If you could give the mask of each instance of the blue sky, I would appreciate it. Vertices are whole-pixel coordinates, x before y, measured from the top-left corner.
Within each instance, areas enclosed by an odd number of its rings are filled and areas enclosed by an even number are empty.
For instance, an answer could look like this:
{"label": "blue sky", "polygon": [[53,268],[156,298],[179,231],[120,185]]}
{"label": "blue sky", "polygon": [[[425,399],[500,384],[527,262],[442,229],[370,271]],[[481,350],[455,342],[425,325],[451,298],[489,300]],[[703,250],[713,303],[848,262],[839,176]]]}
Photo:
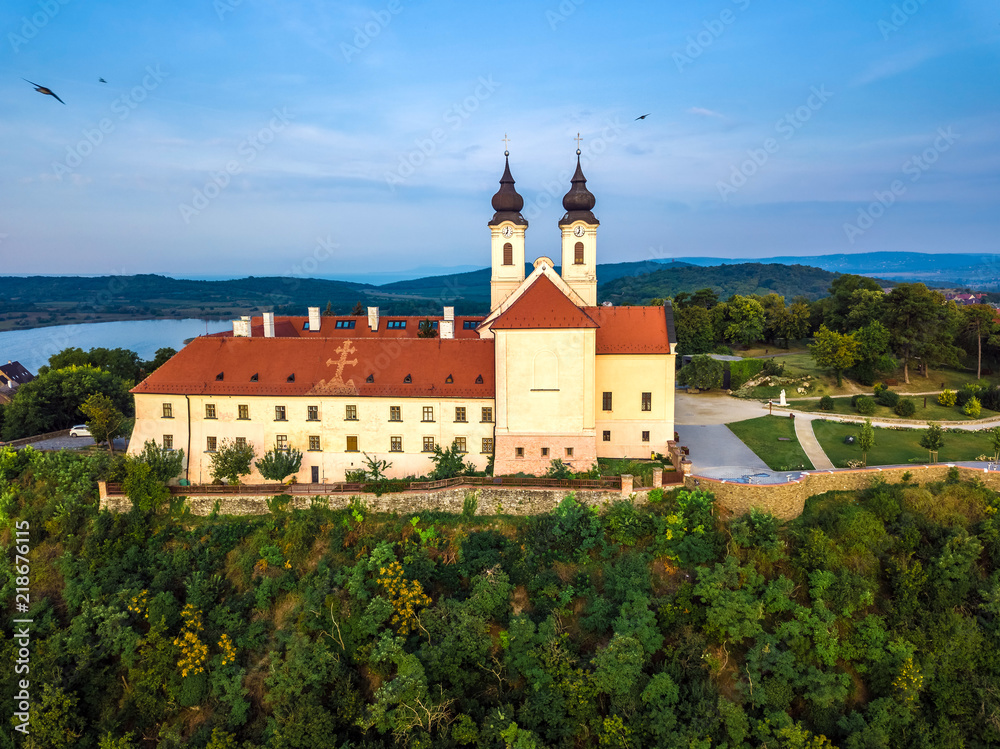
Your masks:
{"label": "blue sky", "polygon": [[[504,132],[510,135],[511,169],[526,203],[528,257],[558,254],[558,221],[580,131],[589,186],[597,197],[599,262],[689,256],[751,257],[877,251],[1000,253],[1000,5],[966,0],[764,2],[751,0],[657,4],[581,0],[507,4],[232,0],[97,2],[89,0],[7,0],[0,9],[0,251],[3,273],[160,273],[189,276],[306,274],[329,277],[435,267],[488,265],[490,202],[502,170]],[[67,104],[34,92],[22,77],[53,89]]]}

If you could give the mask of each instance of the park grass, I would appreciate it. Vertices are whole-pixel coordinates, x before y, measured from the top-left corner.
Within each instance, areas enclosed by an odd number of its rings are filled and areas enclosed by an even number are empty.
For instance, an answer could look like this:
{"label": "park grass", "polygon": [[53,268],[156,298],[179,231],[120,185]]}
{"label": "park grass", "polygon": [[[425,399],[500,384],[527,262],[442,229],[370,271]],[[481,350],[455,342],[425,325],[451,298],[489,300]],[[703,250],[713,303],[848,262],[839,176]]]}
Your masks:
{"label": "park grass", "polygon": [[[937,401],[937,395],[926,396],[926,407],[924,407],[924,396],[911,396],[917,409],[913,416],[906,418],[910,420],[925,421],[977,421],[971,417],[966,415],[956,406],[942,406]],[[850,405],[851,397],[835,397],[833,411],[824,411],[820,409],[818,400],[789,400],[789,405],[798,410],[810,412],[835,414],[865,418]],[[877,405],[874,413],[867,417],[877,421],[901,418],[889,407]],[[983,408],[979,420],[996,417],[998,413]]]}
{"label": "park grass", "polygon": [[[727,424],[731,431],[773,470],[784,471],[796,469],[800,467],[811,470],[813,466],[798,441],[795,432],[793,419],[776,416],[764,416],[743,421]],[[779,441],[779,438],[787,438],[787,441]]]}
{"label": "park grass", "polygon": [[[929,452],[918,444],[925,431],[921,429],[896,429],[875,427],[875,445],[867,457],[867,465],[894,465],[912,463],[925,463],[929,461]],[[861,425],[821,420],[815,420],[812,425],[814,433],[827,455],[836,467],[846,467],[849,460],[862,460],[862,454],[857,442],[850,445],[843,442],[847,436],[858,436]],[[947,432],[942,436],[944,444],[938,455],[938,462],[972,461],[983,455],[992,456],[994,452],[990,430],[977,431]]]}

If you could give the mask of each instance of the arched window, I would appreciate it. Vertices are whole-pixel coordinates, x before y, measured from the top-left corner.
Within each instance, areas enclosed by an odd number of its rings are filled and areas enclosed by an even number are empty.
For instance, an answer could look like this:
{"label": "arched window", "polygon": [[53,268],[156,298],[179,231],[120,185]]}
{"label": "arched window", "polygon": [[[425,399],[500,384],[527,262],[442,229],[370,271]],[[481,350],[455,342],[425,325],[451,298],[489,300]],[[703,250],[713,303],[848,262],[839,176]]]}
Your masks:
{"label": "arched window", "polygon": [[503,265],[513,265],[513,251],[512,244],[508,242],[504,244],[503,249]]}
{"label": "arched window", "polygon": [[584,246],[582,242],[577,242],[575,245],[575,255],[574,264],[584,264]]}

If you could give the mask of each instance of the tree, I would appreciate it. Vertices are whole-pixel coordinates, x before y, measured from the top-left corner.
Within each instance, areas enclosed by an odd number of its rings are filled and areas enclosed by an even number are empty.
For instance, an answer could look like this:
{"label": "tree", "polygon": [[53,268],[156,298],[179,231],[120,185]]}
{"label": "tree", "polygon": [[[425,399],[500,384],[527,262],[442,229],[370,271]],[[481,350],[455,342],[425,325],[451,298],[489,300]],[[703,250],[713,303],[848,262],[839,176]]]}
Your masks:
{"label": "tree", "polygon": [[183,449],[175,450],[161,447],[153,440],[144,441],[143,450],[130,460],[142,462],[150,466],[152,476],[158,481],[165,484],[180,474],[183,468],[184,453]]}
{"label": "tree", "polygon": [[925,376],[929,376],[926,367],[928,358],[936,361],[951,362],[956,360],[956,348],[953,344],[952,333],[952,310],[947,306],[942,293],[930,290],[922,283],[898,284],[887,297],[883,322],[892,335],[892,344],[903,365],[905,382],[909,383],[909,362],[917,358],[922,361]]}
{"label": "tree", "polygon": [[361,301],[357,301],[352,310],[351,314],[355,316],[363,316],[366,312],[364,307]]}
{"label": "tree", "polygon": [[330,316],[334,315],[333,304],[332,306],[332,301],[328,300],[328,302],[323,313],[324,316]]}
{"label": "tree", "polygon": [[990,344],[996,345],[1000,341],[996,319],[996,312],[992,306],[983,304],[967,305],[960,308],[961,332],[966,339],[975,341],[977,360],[977,379],[981,379],[982,363],[982,346],[984,338]]}
{"label": "tree", "polygon": [[897,363],[891,352],[891,335],[887,328],[876,319],[867,325],[856,330],[853,334],[858,344],[856,355],[857,361],[853,368],[852,375],[863,384],[870,385],[874,383],[880,374],[895,371]]}
{"label": "tree", "polygon": [[301,450],[289,448],[285,449],[274,448],[265,453],[263,457],[254,464],[262,477],[274,481],[283,482],[286,477],[296,473],[300,470],[303,456]]}
{"label": "tree", "polygon": [[700,306],[676,307],[674,317],[677,336],[677,350],[683,354],[700,354],[709,352],[713,349],[717,342],[712,314],[710,310]]}
{"label": "tree", "polygon": [[726,304],[726,317],[727,325],[725,331],[726,338],[732,342],[748,346],[762,339],[765,327],[765,311],[761,304],[755,299],[745,296],[733,295]]}
{"label": "tree", "polygon": [[858,288],[849,297],[849,310],[847,314],[847,322],[849,327],[853,329],[864,327],[883,318],[886,296],[882,289]]}
{"label": "tree", "polygon": [[867,454],[876,445],[875,434],[871,419],[865,419],[864,423],[860,429],[858,441],[863,457],[863,465],[867,467]]}
{"label": "tree", "polygon": [[692,357],[691,361],[680,370],[677,380],[679,384],[693,386],[703,391],[722,386],[724,370],[724,365],[719,361],[707,355],[703,354]]}
{"label": "tree", "polygon": [[115,406],[111,398],[101,393],[94,393],[88,397],[79,408],[87,418],[87,425],[93,438],[97,443],[108,442],[110,451],[114,454],[114,439],[123,434],[126,418]]}
{"label": "tree", "polygon": [[155,354],[153,359],[144,363],[143,368],[143,373],[147,376],[164,364],[178,352],[170,347],[163,347],[156,350]]}
{"label": "tree", "polygon": [[129,349],[119,348],[110,349],[101,347],[91,348],[88,353],[77,347],[69,347],[55,354],[50,357],[48,366],[39,367],[39,374],[46,372],[71,366],[92,366],[111,373],[125,380],[134,383],[141,379],[143,364],[137,353]]}
{"label": "tree", "polygon": [[785,341],[785,348],[789,346],[789,341],[804,338],[809,334],[811,327],[810,323],[811,311],[810,305],[806,302],[796,301],[785,309],[781,322],[779,333]]}
{"label": "tree", "polygon": [[366,467],[365,472],[369,481],[376,482],[382,481],[387,478],[386,473],[392,466],[391,462],[363,453]]}
{"label": "tree", "polygon": [[929,459],[932,462],[936,462],[938,452],[943,445],[943,430],[937,423],[930,422],[927,429],[921,438],[919,444],[926,449],[928,449],[930,454]]}
{"label": "tree", "polygon": [[169,500],[170,493],[165,484],[156,477],[149,464],[135,459],[127,461],[125,468],[126,474],[122,484],[122,489],[131,502],[134,509],[144,513],[154,513]]}
{"label": "tree", "polygon": [[433,453],[430,457],[435,466],[428,476],[432,480],[437,480],[454,477],[474,470],[471,465],[464,462],[464,453],[459,451],[457,442],[453,442],[448,449],[442,449],[439,445],[435,445]]}
{"label": "tree", "polygon": [[853,296],[856,291],[863,290],[881,293],[881,285],[873,279],[853,274],[845,274],[836,278],[831,284],[829,290],[830,294],[823,302],[824,309],[822,322],[833,331],[846,332],[852,328],[849,318],[855,300]]}
{"label": "tree", "polygon": [[50,370],[18,388],[11,401],[5,408],[3,431],[3,439],[10,440],[68,428],[81,422],[83,416],[80,407],[89,396],[96,393],[107,395],[117,409],[130,416],[135,411],[128,385],[120,378],[115,375],[92,366],[73,366]]}
{"label": "tree", "polygon": [[842,373],[856,362],[858,344],[853,335],[834,332],[829,329],[825,325],[821,325],[814,338],[814,343],[809,346],[813,357],[819,367],[835,370],[837,381],[837,387],[842,386]]}
{"label": "tree", "polygon": [[782,331],[787,313],[784,296],[774,293],[755,297],[762,307],[765,316],[764,333],[764,340],[770,343],[775,343],[782,335]]}
{"label": "tree", "polygon": [[251,462],[255,456],[254,446],[247,442],[242,443],[227,439],[223,441],[211,458],[211,474],[214,480],[225,480],[232,485],[238,483],[240,476],[249,474],[251,469]]}
{"label": "tree", "polygon": [[438,331],[434,326],[431,320],[425,319],[420,322],[418,328],[418,338],[433,338],[438,336]]}

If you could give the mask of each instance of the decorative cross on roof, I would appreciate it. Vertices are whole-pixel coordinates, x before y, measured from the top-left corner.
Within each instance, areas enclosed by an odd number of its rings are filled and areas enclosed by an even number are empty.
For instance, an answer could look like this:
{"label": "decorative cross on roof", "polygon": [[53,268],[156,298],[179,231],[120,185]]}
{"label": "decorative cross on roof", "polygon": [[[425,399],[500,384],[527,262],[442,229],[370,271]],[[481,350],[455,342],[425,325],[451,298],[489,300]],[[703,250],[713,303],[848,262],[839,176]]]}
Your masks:
{"label": "decorative cross on roof", "polygon": [[578,148],[579,150],[580,144],[582,139],[579,132],[578,133],[575,139],[577,143]]}

